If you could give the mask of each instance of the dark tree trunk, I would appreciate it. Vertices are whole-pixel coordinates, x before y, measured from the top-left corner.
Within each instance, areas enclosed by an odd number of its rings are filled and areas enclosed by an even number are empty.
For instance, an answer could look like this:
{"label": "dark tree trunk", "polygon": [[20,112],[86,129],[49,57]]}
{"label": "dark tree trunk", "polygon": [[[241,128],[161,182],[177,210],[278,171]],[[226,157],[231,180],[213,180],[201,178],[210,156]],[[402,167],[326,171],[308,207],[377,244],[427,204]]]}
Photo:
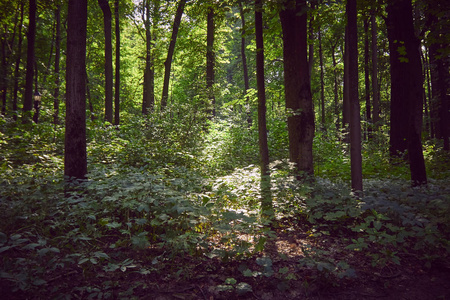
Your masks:
{"label": "dark tree trunk", "polygon": [[17,51],[16,55],[17,55],[15,64],[14,79],[13,102],[12,100],[13,120],[17,120],[18,115],[17,114],[17,102],[19,87],[20,65],[22,53],[22,28],[23,24],[24,8],[24,3],[22,0],[20,7],[21,15],[19,24],[18,39]]}
{"label": "dark tree trunk", "polygon": [[[345,31],[345,35],[344,58],[344,71],[343,94],[343,115],[342,113],[343,128],[345,129],[345,133],[350,121],[350,114],[349,91],[349,72],[348,67],[349,65],[348,60],[349,62],[348,39],[348,26],[347,24]],[[345,139],[348,143],[347,135]]]}
{"label": "dark tree trunk", "polygon": [[[247,62],[246,53],[245,48],[246,50],[245,29],[246,25],[244,11],[242,5],[242,1],[239,1],[239,7],[242,25],[241,42],[241,55],[243,68],[244,84],[244,95],[246,95],[249,89],[249,79]],[[247,96],[246,103],[248,107],[247,114],[247,119],[249,127],[252,125],[252,119],[251,112],[249,96],[248,98]]]}
{"label": "dark tree trunk", "polygon": [[102,10],[104,18],[105,49],[105,120],[113,124],[113,78],[112,55],[112,16],[111,11],[108,0],[97,0]]}
{"label": "dark tree trunk", "polygon": [[263,34],[262,5],[261,0],[255,0],[255,24],[256,46],[256,68],[258,104],[258,121],[259,143],[261,178],[261,188],[262,200],[261,207],[263,216],[269,216],[273,215],[272,201],[271,196],[270,185],[269,156],[266,120],[266,109],[264,63],[264,51]]}
{"label": "dark tree trunk", "polygon": [[322,37],[321,30],[320,25],[318,31],[319,49],[319,53],[320,73],[320,78],[321,92],[320,96],[321,102],[320,108],[321,106],[321,126],[324,131],[326,128],[326,124],[325,115],[326,117],[325,110],[325,95],[324,88],[325,90],[324,75],[324,65],[323,60],[322,41]]}
{"label": "dark tree trunk", "polygon": [[[144,3],[144,8],[143,19],[145,26],[146,38],[145,36],[146,46],[146,61],[144,73],[143,94],[143,98],[142,113],[146,114],[152,111],[154,106],[155,99],[154,82],[154,59],[152,50],[154,38],[151,31],[151,27],[155,28],[157,26],[155,18],[153,16],[153,26],[150,25],[151,14],[150,9],[150,0],[146,0]],[[154,11],[159,8],[159,1],[156,1],[153,5],[155,6]]]}
{"label": "dark tree trunk", "polygon": [[115,111],[114,124],[119,126],[120,122],[120,40],[119,5],[119,0],[115,0],[115,27],[116,45],[115,43],[116,48],[115,59],[115,86],[114,90],[115,94],[114,101],[114,107]]}
{"label": "dark tree trunk", "polygon": [[307,56],[307,15],[305,11],[306,1],[302,0],[284,2],[285,6],[280,13],[280,18],[282,26],[283,36],[284,75],[285,87],[286,107],[288,111],[289,159],[294,163],[300,172],[304,172],[307,175],[314,175],[312,146],[314,134],[314,116]]}
{"label": "dark tree trunk", "polygon": [[363,192],[362,173],[361,138],[360,113],[360,108],[358,92],[358,48],[357,25],[357,0],[347,0],[347,22],[348,26],[347,30],[348,36],[347,42],[348,50],[348,61],[349,96],[350,112],[350,140],[351,162],[351,174],[352,190],[358,193]]}
{"label": "dark tree trunk", "polygon": [[69,0],[68,7],[67,49],[66,74],[66,120],[65,143],[64,174],[67,180],[74,179],[85,179],[87,172],[86,133],[86,113],[85,109],[86,103],[86,66],[85,62],[86,54],[87,7],[87,0]]}
{"label": "dark tree trunk", "polygon": [[371,19],[372,46],[372,84],[373,102],[372,121],[374,125],[374,130],[377,130],[379,126],[380,106],[379,88],[378,83],[378,55],[377,36],[377,32],[378,32],[376,19],[374,14],[372,14]]}
{"label": "dark tree trunk", "polygon": [[370,75],[369,62],[370,58],[369,45],[369,17],[364,16],[364,71],[365,81],[364,79],[365,92],[364,97],[365,95],[366,111],[366,120],[368,136],[371,137],[372,125],[372,114],[371,110],[370,91]]}
{"label": "dark tree trunk", "polygon": [[180,0],[178,4],[173,26],[172,31],[172,36],[170,42],[166,60],[164,64],[165,66],[164,80],[162,96],[161,103],[161,111],[166,107],[168,98],[169,82],[170,77],[172,60],[175,47],[178,33],[185,4],[186,4],[186,0]]}
{"label": "dark tree trunk", "polygon": [[59,100],[60,78],[60,59],[61,45],[60,47],[61,39],[61,22],[60,18],[61,12],[61,6],[57,5],[55,12],[56,22],[56,26],[55,49],[55,63],[54,67],[55,75],[55,87],[54,96],[54,124],[59,124]]}
{"label": "dark tree trunk", "polygon": [[214,10],[211,6],[208,10],[207,19],[207,38],[206,61],[206,80],[207,92],[208,98],[212,107],[211,114],[214,118],[215,114],[215,98],[214,94],[215,72],[215,54],[214,49],[215,27],[215,19],[214,21],[215,15]]}
{"label": "dark tree trunk", "polygon": [[30,122],[31,118],[31,112],[33,108],[33,83],[35,52],[35,45],[36,23],[36,11],[37,7],[36,4],[36,0],[29,0],[29,26],[27,36],[27,59],[25,89],[24,99],[23,106],[23,122],[26,123]]}
{"label": "dark tree trunk", "polygon": [[408,149],[408,155],[410,166],[412,185],[419,185],[426,184],[427,180],[421,142],[423,95],[423,86],[422,69],[419,50],[420,42],[415,36],[414,31],[411,0],[396,0],[398,1],[388,3],[387,8],[388,15],[387,20],[387,25],[390,53],[391,75],[391,123],[390,150],[391,156],[396,156]]}

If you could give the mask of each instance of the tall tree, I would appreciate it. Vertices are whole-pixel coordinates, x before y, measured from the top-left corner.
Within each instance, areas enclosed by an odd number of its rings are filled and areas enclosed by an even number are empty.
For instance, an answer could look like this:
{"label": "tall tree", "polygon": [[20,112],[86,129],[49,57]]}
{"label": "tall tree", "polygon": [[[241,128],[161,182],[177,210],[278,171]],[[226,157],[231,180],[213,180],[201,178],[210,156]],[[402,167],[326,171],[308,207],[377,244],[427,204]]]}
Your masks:
{"label": "tall tree", "polygon": [[113,78],[112,55],[112,16],[111,11],[108,0],[98,0],[99,5],[102,10],[104,19],[105,50],[105,120],[113,124]]}
{"label": "tall tree", "polygon": [[422,91],[423,87],[422,68],[419,50],[420,43],[415,35],[413,21],[411,0],[397,0],[388,3],[387,8],[387,25],[389,44],[391,70],[390,68],[391,80],[391,113],[390,118],[391,122],[390,135],[390,152],[392,156],[397,156],[407,150],[411,174],[411,180],[413,185],[419,185],[426,184],[427,180],[421,142],[423,95]]}
{"label": "tall tree", "polygon": [[172,60],[175,47],[179,29],[181,21],[182,16],[186,2],[186,0],[180,0],[177,5],[177,9],[172,30],[172,34],[170,42],[166,60],[164,64],[165,68],[163,88],[161,103],[161,111],[166,107],[168,98],[169,82],[170,77]]}
{"label": "tall tree", "polygon": [[258,103],[258,121],[259,143],[260,162],[261,174],[261,188],[262,200],[261,207],[263,216],[269,216],[273,215],[272,201],[270,188],[271,188],[270,180],[269,161],[269,154],[267,136],[266,113],[265,79],[264,70],[264,51],[263,28],[263,22],[262,13],[263,9],[261,0],[255,0],[255,25],[256,47],[256,72]]}
{"label": "tall tree", "polygon": [[55,77],[55,88],[53,98],[54,96],[54,124],[59,124],[59,100],[60,78],[60,63],[61,41],[61,5],[58,3],[55,11],[56,25],[55,49],[55,63],[54,67]]}
{"label": "tall tree", "polygon": [[371,43],[372,49],[372,60],[371,58],[372,66],[372,90],[373,100],[372,121],[374,125],[374,130],[377,130],[379,126],[380,112],[380,99],[378,79],[378,54],[377,37],[378,31],[376,18],[374,13],[372,13],[371,18],[371,23],[372,45]]}
{"label": "tall tree", "polygon": [[361,137],[360,114],[360,108],[358,90],[358,48],[357,25],[357,0],[347,0],[347,7],[346,11],[347,17],[347,27],[348,38],[347,42],[348,50],[348,61],[349,96],[350,112],[350,140],[351,162],[351,174],[352,190],[356,192],[363,192],[362,175]]}
{"label": "tall tree", "polygon": [[320,76],[320,83],[321,87],[320,94],[320,98],[321,118],[321,125],[322,129],[326,130],[325,118],[326,114],[325,113],[325,93],[324,72],[324,64],[322,46],[322,37],[321,28],[319,24],[318,31],[319,51]]}
{"label": "tall tree", "polygon": [[21,1],[20,6],[20,11],[21,15],[19,23],[18,39],[20,39],[18,41],[15,66],[14,75],[14,80],[13,99],[12,103],[13,117],[14,120],[17,120],[17,102],[19,87],[19,76],[20,66],[22,55],[22,30],[24,11],[24,1]]}
{"label": "tall tree", "polygon": [[[364,94],[366,106],[366,121],[368,125],[366,129],[369,134],[367,135],[371,136],[371,130],[372,132],[371,123],[372,117],[370,96],[371,98],[370,87],[370,72],[369,63],[370,59],[369,44],[369,16],[364,16],[363,24],[364,28],[364,85],[365,89],[364,90]],[[365,133],[366,135],[366,130]]]}
{"label": "tall tree", "polygon": [[31,117],[31,111],[33,107],[33,81],[35,53],[35,46],[36,24],[36,11],[37,9],[36,0],[29,0],[29,23],[27,37],[27,58],[26,73],[25,90],[23,106],[23,122],[26,123],[30,121]]}
{"label": "tall tree", "polygon": [[[155,88],[154,79],[155,75],[154,70],[154,53],[153,49],[155,42],[155,32],[158,25],[158,20],[157,15],[159,12],[160,4],[160,0],[153,1],[149,0],[143,0],[143,12],[142,17],[145,27],[145,41],[146,45],[145,66],[144,75],[143,92],[142,113],[145,114],[153,110],[155,99]],[[151,8],[151,3],[153,6],[153,11]]]}
{"label": "tall tree", "polygon": [[289,159],[294,163],[300,172],[304,172],[308,175],[313,175],[313,155],[312,148],[314,133],[314,117],[307,54],[307,25],[306,0],[288,0],[283,2],[283,6],[280,12],[280,18],[282,27],[283,37],[284,77],[285,87],[286,107],[288,113]]}
{"label": "tall tree", "polygon": [[115,0],[114,10],[115,14],[115,35],[116,39],[115,46],[116,51],[115,56],[115,86],[114,90],[115,94],[114,101],[114,107],[115,113],[114,122],[115,126],[120,124],[120,33],[119,4],[119,0]]}
{"label": "tall tree", "polygon": [[[244,10],[243,8],[242,1],[240,0],[238,2],[240,14],[242,26],[241,39],[241,55],[243,71],[244,81],[244,94],[246,95],[250,87],[249,86],[249,80],[248,69],[246,53],[246,41],[245,37],[246,33],[246,24]],[[248,104],[247,119],[249,126],[251,126],[252,122],[251,112],[250,107],[250,101],[248,95],[247,97],[246,102],[247,106]]]}
{"label": "tall tree", "polygon": [[207,37],[206,60],[206,84],[208,100],[209,100],[212,107],[211,114],[214,118],[215,114],[215,98],[214,94],[215,72],[215,53],[214,49],[215,29],[215,14],[213,6],[208,7],[207,20]]}
{"label": "tall tree", "polygon": [[69,179],[84,179],[87,173],[86,131],[86,42],[87,20],[87,0],[69,0],[68,7],[67,48],[66,75],[66,119],[64,167],[64,175]]}

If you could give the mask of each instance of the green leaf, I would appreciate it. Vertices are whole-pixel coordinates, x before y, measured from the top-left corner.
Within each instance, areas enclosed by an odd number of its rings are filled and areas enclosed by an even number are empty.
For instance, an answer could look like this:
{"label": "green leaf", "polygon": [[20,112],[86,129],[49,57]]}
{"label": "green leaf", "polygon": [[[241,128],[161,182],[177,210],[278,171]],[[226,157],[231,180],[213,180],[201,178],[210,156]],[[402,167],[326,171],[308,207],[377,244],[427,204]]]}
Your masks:
{"label": "green leaf", "polygon": [[225,280],[225,284],[233,285],[237,283],[237,280],[233,278],[228,278]]}
{"label": "green leaf", "polygon": [[236,292],[240,295],[242,295],[248,293],[248,292],[252,292],[252,286],[247,283],[244,282],[240,282],[236,287]]}

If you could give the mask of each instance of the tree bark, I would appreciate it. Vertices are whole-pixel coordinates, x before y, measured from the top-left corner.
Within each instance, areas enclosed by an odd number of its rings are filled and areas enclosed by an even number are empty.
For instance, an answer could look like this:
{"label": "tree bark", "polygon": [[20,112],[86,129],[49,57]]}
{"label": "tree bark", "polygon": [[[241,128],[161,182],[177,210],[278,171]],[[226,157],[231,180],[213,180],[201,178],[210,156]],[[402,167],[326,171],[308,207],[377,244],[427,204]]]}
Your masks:
{"label": "tree bark", "polygon": [[23,123],[28,123],[31,119],[31,111],[33,108],[33,81],[35,53],[35,45],[36,23],[36,8],[37,10],[36,0],[29,0],[29,26],[27,36],[27,60],[26,73],[25,90],[23,106]]}
{"label": "tree bark", "polygon": [[111,11],[108,0],[98,0],[99,5],[102,10],[104,18],[105,49],[105,120],[113,124],[113,78],[112,55],[112,21],[111,23],[112,16]]}
{"label": "tree bark", "polygon": [[12,103],[13,117],[14,120],[17,120],[18,115],[17,114],[17,97],[19,89],[19,77],[20,65],[22,54],[22,28],[23,24],[24,8],[24,2],[21,2],[20,8],[21,14],[19,25],[18,38],[19,38],[17,48],[17,55],[15,64],[14,79],[13,101]]}
{"label": "tree bark", "polygon": [[55,77],[55,88],[53,97],[54,99],[54,113],[53,120],[54,124],[59,124],[59,100],[60,78],[60,60],[61,44],[60,46],[61,40],[61,22],[60,18],[61,14],[61,7],[58,3],[56,10],[55,9],[56,26],[55,49],[55,63],[54,67]]}
{"label": "tree bark", "polygon": [[[144,115],[148,113],[153,110],[155,100],[154,81],[154,59],[153,52],[152,48],[155,37],[151,30],[157,27],[157,23],[155,17],[155,13],[153,16],[153,26],[150,25],[151,14],[150,7],[150,0],[144,0],[144,12],[142,17],[145,25],[145,30],[146,34],[145,38],[146,46],[146,60],[144,73],[143,94],[142,112]],[[160,1],[155,1],[154,6],[154,13],[159,9]]]}
{"label": "tree bark", "polygon": [[262,4],[261,0],[255,0],[255,24],[256,46],[256,68],[258,104],[258,121],[259,143],[261,178],[261,188],[262,200],[261,207],[263,216],[272,216],[273,212],[270,185],[269,154],[267,136],[266,113],[266,108],[264,64],[264,50],[263,35]]}
{"label": "tree bark", "polygon": [[[241,55],[243,68],[244,84],[244,95],[246,95],[249,89],[249,79],[247,62],[246,53],[246,44],[245,35],[246,25],[244,12],[242,4],[242,1],[240,0],[238,4],[239,4],[239,8],[240,12],[242,26],[241,41]],[[247,107],[248,105],[247,112],[247,116],[248,126],[250,127],[252,124],[252,120],[250,104],[250,100],[248,96],[247,95],[246,101]]]}
{"label": "tree bark", "polygon": [[168,96],[169,84],[171,69],[172,60],[175,47],[178,33],[185,4],[186,4],[186,0],[180,0],[178,3],[177,9],[172,30],[172,36],[170,42],[166,60],[164,64],[165,68],[163,88],[161,103],[161,110],[164,110],[167,104]]}
{"label": "tree bark", "polygon": [[361,136],[360,115],[360,108],[358,92],[358,48],[357,25],[357,0],[347,0],[347,10],[348,38],[347,42],[348,50],[348,61],[349,96],[350,112],[350,141],[351,163],[351,180],[352,190],[357,193],[362,193],[363,189],[362,176]]}
{"label": "tree bark", "polygon": [[321,92],[320,96],[321,102],[320,106],[321,108],[321,126],[323,130],[326,130],[326,124],[325,115],[326,117],[325,110],[325,95],[324,88],[325,90],[324,75],[324,66],[323,59],[322,42],[322,38],[321,29],[319,25],[318,31],[319,49],[319,53],[320,73],[320,78]]}
{"label": "tree bark", "polygon": [[280,18],[282,26],[283,38],[284,76],[285,87],[286,107],[288,111],[288,121],[289,153],[290,159],[296,166],[300,174],[299,179],[304,175],[313,175],[313,157],[312,148],[314,133],[314,116],[307,56],[307,15],[305,11],[306,1],[301,0],[283,2],[284,6],[280,13]]}
{"label": "tree bark", "polygon": [[369,17],[364,15],[364,73],[365,81],[364,79],[365,92],[364,97],[365,95],[366,111],[366,120],[368,137],[372,136],[371,135],[372,127],[372,117],[370,96],[370,75],[369,62],[370,58],[369,47]]}
{"label": "tree bark", "polygon": [[426,184],[427,180],[421,142],[423,95],[423,86],[422,69],[419,50],[420,42],[415,36],[414,31],[411,0],[396,0],[398,1],[388,3],[387,8],[388,17],[387,22],[390,56],[391,72],[391,123],[390,150],[391,156],[397,156],[407,150],[410,167],[412,186]]}
{"label": "tree bark", "polygon": [[333,72],[334,78],[334,114],[336,118],[336,129],[339,129],[340,125],[339,101],[338,89],[339,85],[338,82],[337,63],[335,53],[336,48],[338,44],[338,40],[334,43],[331,48],[332,54]]}
{"label": "tree bark", "polygon": [[215,98],[214,94],[215,72],[215,54],[214,50],[215,28],[215,15],[213,7],[209,7],[207,17],[207,38],[206,61],[206,82],[207,92],[208,98],[212,107],[211,112],[212,117],[216,116],[215,115]]}
{"label": "tree bark", "polygon": [[372,48],[372,88],[373,100],[372,121],[374,126],[374,130],[377,131],[379,126],[380,117],[380,99],[379,95],[378,74],[378,57],[377,34],[378,30],[377,27],[377,22],[374,14],[372,14],[371,17]]}
{"label": "tree bark", "polygon": [[67,51],[66,72],[66,120],[65,143],[64,168],[64,174],[67,180],[76,179],[85,179],[87,172],[86,132],[86,113],[85,109],[86,103],[86,66],[85,62],[86,56],[87,5],[87,0],[69,0],[68,7]]}
{"label": "tree bark", "polygon": [[120,22],[119,15],[119,0],[115,0],[115,7],[114,5],[115,13],[115,30],[116,42],[115,47],[116,45],[115,62],[115,86],[114,90],[115,94],[114,101],[114,108],[115,112],[114,121],[115,126],[120,124],[120,25],[119,20]]}

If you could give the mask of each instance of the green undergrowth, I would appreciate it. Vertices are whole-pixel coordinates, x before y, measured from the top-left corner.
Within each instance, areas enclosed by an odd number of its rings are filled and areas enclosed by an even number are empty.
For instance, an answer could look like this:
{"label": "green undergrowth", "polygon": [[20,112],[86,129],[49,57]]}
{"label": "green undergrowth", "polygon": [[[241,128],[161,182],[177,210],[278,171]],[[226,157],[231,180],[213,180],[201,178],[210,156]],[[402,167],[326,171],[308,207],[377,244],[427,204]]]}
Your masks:
{"label": "green undergrowth", "polygon": [[[360,265],[354,256],[367,261],[374,270],[401,265],[407,257],[414,256],[426,269],[447,259],[450,249],[450,191],[448,177],[436,176],[427,187],[411,189],[407,179],[394,173],[387,180],[385,155],[370,144],[364,147],[379,164],[364,182],[365,192],[363,197],[352,196],[345,176],[340,177],[344,169],[337,166],[344,163],[345,146],[326,137],[316,144],[323,156],[316,169],[319,175],[313,183],[301,183],[295,178],[293,167],[287,160],[274,160],[270,165],[274,216],[270,222],[260,217],[260,174],[258,165],[243,163],[254,156],[243,144],[253,142],[251,133],[242,133],[221,123],[217,129],[207,130],[188,117],[172,121],[157,114],[146,119],[130,118],[124,126],[99,126],[88,131],[89,173],[86,180],[69,187],[63,178],[62,129],[57,126],[42,124],[21,127],[2,121],[0,193],[0,268],[1,292],[18,297],[53,298],[95,298],[99,299],[132,298],[135,293],[151,289],[146,278],[167,278],[171,280],[193,280],[213,275],[218,269],[234,266],[225,279],[215,280],[210,292],[225,296],[252,294],[267,280],[280,292],[300,285],[306,290],[313,285],[340,285],[340,280],[358,278]],[[286,237],[301,237],[302,242],[296,246],[296,254],[271,251],[271,243]],[[436,150],[425,152],[432,168],[438,159],[443,164],[445,155]],[[209,275],[192,271],[199,265],[209,266],[205,269]],[[234,155],[234,161],[244,166],[230,170],[233,160],[227,155]],[[133,278],[133,283],[121,288],[121,282]],[[168,114],[183,116],[182,112],[169,110]],[[201,145],[204,140],[215,142],[208,146]],[[68,282],[66,275],[76,279]],[[244,156],[239,156],[239,144]]]}

